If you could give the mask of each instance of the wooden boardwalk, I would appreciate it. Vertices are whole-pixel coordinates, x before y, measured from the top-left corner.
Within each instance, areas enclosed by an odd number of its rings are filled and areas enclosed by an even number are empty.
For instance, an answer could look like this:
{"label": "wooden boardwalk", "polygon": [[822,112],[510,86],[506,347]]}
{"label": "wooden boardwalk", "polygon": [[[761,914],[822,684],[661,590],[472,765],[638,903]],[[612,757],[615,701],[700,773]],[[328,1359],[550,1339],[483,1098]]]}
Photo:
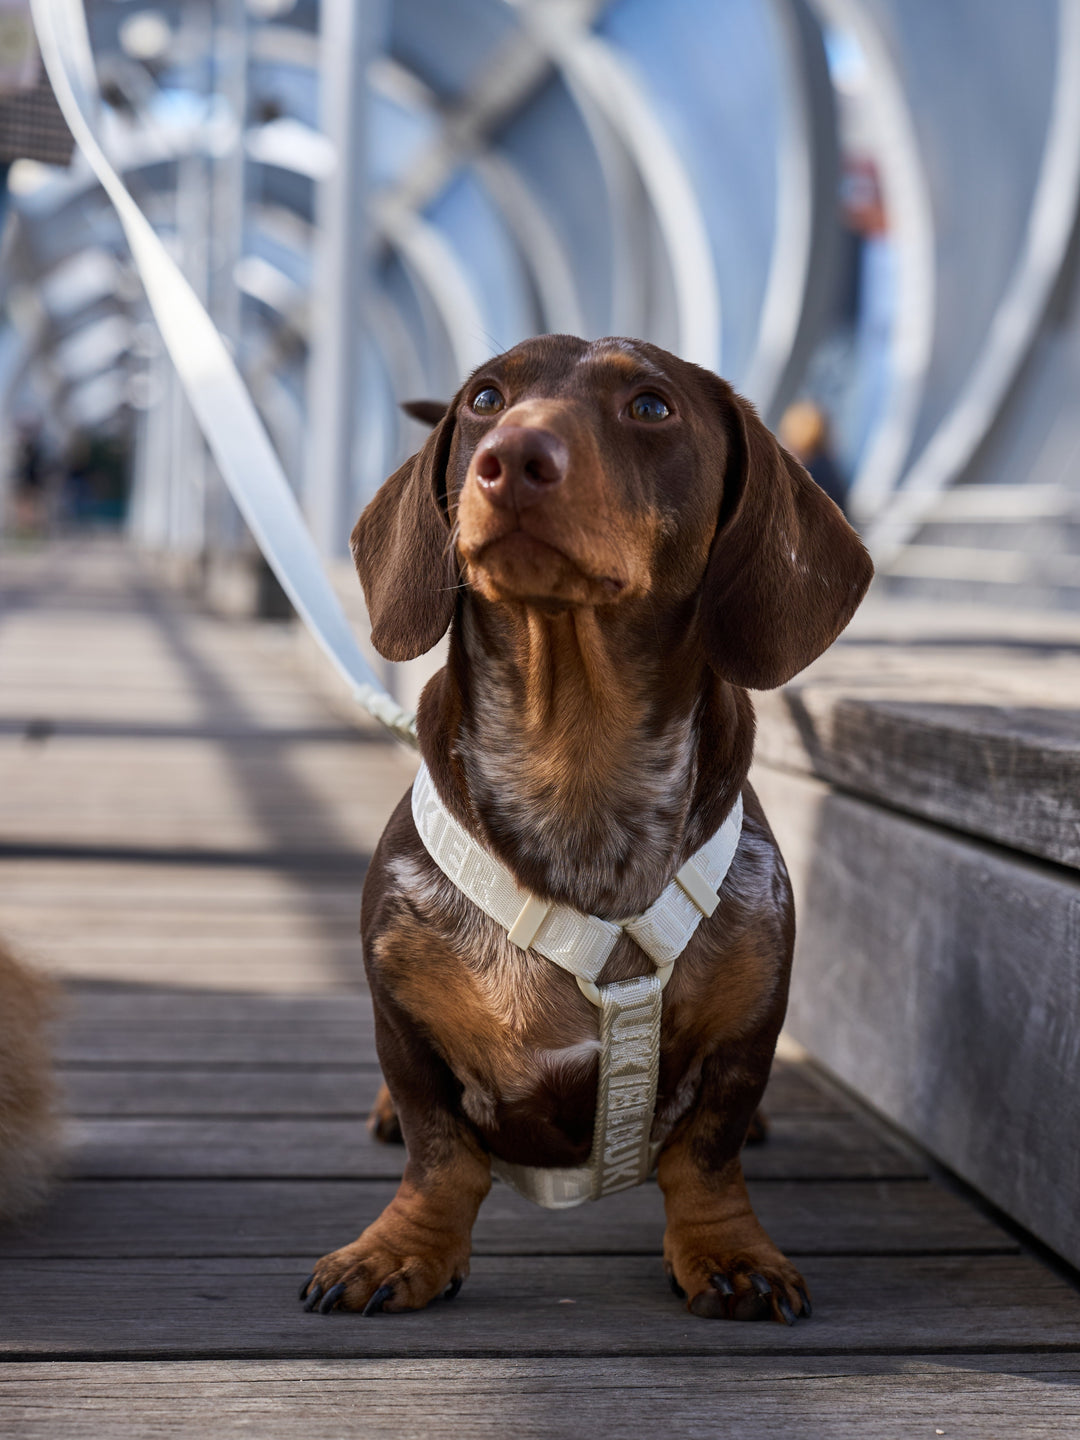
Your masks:
{"label": "wooden boardwalk", "polygon": [[856,1112],[792,1050],[777,1065],[767,1102],[773,1137],[746,1157],[758,1214],[811,1281],[816,1315],[792,1328],[694,1320],[668,1291],[659,1260],[663,1210],[655,1185],[564,1215],[536,1210],[498,1186],[480,1212],[472,1274],[458,1299],[413,1316],[305,1315],[295,1295],[315,1256],[353,1237],[390,1197],[402,1156],[369,1140],[363,1122],[378,1079],[356,930],[364,861],[411,772],[410,758],[369,730],[344,726],[303,681],[289,633],[269,625],[227,624],[190,612],[117,546],[75,544],[0,558],[0,933],[65,979],[68,998],[59,1046],[70,1133],[69,1175],[45,1211],[0,1239],[0,1433],[19,1437],[182,1435],[580,1436],[615,1426],[667,1435],[1017,1437],[1080,1434],[1080,1295],[966,1200],[932,1180],[921,1160]]}

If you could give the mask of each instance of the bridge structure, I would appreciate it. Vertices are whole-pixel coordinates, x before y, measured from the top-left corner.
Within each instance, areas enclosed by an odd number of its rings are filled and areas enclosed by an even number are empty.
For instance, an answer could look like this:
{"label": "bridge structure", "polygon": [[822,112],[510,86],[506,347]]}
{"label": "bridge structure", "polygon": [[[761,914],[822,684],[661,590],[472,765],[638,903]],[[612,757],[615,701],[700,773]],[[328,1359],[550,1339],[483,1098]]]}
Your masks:
{"label": "bridge structure", "polygon": [[[610,0],[163,0],[152,10],[99,0],[90,6],[97,134],[235,356],[323,558],[362,638],[366,619],[344,543],[359,506],[425,434],[398,402],[448,396],[485,356],[541,331],[639,334],[727,375],[777,427],[795,400],[815,405],[880,578],[843,641],[788,688],[759,698],[755,776],[798,891],[799,939],[787,1034],[768,1097],[772,1138],[746,1160],[760,1213],[811,1277],[819,1313],[794,1329],[694,1326],[654,1281],[658,1194],[649,1185],[567,1229],[496,1191],[479,1227],[474,1279],[452,1312],[366,1322],[303,1316],[285,1289],[386,1203],[402,1158],[365,1140],[362,1117],[379,1078],[354,923],[365,862],[415,763],[359,717],[289,627],[270,622],[272,587],[248,586],[262,618],[223,622],[224,581],[262,573],[157,333],[115,213],[78,157],[66,172],[18,161],[0,260],[0,447],[34,426],[51,456],[98,432],[132,457],[122,537],[6,538],[0,559],[0,933],[61,976],[70,997],[57,1048],[69,1124],[69,1181],[37,1217],[0,1237],[0,1407],[25,1435],[241,1427],[348,1434],[355,1404],[372,1433],[495,1431],[508,1404],[518,1435],[557,1436],[612,1422],[695,1434],[719,1415],[759,1433],[1045,1435],[1078,1429],[1080,1074],[1080,667],[1077,429],[1080,0]],[[425,674],[417,661],[384,676],[407,703]],[[174,570],[203,582],[202,603],[168,582]]]}
{"label": "bridge structure", "polygon": [[[475,363],[537,331],[640,335],[723,373],[776,425],[790,400],[807,396],[824,412],[855,517],[891,584],[901,591],[1074,607],[1080,588],[1076,541],[1074,234],[1080,185],[1080,16],[1076,0],[961,0],[944,7],[927,0],[671,0],[660,16],[642,0],[374,0],[361,6],[310,0],[196,0],[143,12],[103,0],[89,8],[107,149],[233,347],[324,554],[340,555],[354,512],[423,433],[395,408],[405,398],[449,396]],[[0,403],[7,414],[44,415],[58,446],[73,431],[105,424],[129,436],[135,473],[128,523],[142,544],[180,554],[235,552],[243,540],[151,325],[117,223],[83,161],[62,172],[21,162],[10,177],[16,219],[2,260],[9,320],[0,349]]]}

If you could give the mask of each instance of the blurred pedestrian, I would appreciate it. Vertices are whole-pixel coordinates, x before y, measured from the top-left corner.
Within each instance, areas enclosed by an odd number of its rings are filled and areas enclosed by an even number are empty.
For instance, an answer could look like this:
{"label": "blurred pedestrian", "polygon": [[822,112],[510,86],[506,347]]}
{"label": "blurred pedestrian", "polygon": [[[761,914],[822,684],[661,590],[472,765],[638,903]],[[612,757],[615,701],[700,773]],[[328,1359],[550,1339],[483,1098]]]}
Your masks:
{"label": "blurred pedestrian", "polygon": [[778,434],[782,443],[806,469],[814,480],[842,511],[846,509],[847,485],[833,456],[830,443],[828,420],[821,408],[812,401],[804,400],[791,404],[780,419]]}
{"label": "blurred pedestrian", "polygon": [[19,425],[18,437],[13,458],[13,482],[14,521],[16,533],[23,537],[41,536],[45,529],[46,512],[45,497],[46,465],[38,426],[25,422]]}

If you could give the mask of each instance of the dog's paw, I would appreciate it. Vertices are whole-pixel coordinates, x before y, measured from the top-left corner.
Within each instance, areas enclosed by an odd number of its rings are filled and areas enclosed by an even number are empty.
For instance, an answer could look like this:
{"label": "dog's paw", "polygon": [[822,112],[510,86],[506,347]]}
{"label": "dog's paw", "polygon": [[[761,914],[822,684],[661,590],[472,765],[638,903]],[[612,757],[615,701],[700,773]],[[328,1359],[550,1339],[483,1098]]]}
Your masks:
{"label": "dog's paw", "polygon": [[779,1250],[769,1243],[759,1248],[726,1253],[722,1245],[706,1253],[671,1252],[665,1253],[665,1266],[673,1291],[686,1301],[688,1310],[699,1317],[757,1321],[773,1320],[788,1325],[811,1315],[811,1304],[807,1286],[801,1275]]}
{"label": "dog's paw", "polygon": [[404,1141],[399,1119],[387,1085],[383,1084],[380,1088],[367,1121],[368,1130],[376,1140],[388,1144],[403,1144]]}
{"label": "dog's paw", "polygon": [[373,1226],[356,1241],[321,1258],[299,1291],[304,1310],[328,1314],[336,1308],[361,1312],[365,1315],[421,1309],[438,1296],[453,1299],[469,1271],[468,1243],[459,1251],[433,1250],[424,1254],[417,1245],[411,1253],[380,1236]]}

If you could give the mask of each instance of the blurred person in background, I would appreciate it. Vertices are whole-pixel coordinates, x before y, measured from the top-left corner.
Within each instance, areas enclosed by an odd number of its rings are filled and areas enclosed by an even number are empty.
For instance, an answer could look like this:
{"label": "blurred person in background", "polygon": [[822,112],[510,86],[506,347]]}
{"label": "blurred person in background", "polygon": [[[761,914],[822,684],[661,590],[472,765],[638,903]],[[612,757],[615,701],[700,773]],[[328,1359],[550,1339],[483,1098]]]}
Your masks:
{"label": "blurred person in background", "polygon": [[44,533],[46,518],[46,467],[39,427],[31,421],[21,421],[19,425],[13,457],[13,501],[15,533],[24,538]]}
{"label": "blurred person in background", "polygon": [[129,459],[124,441],[119,437],[93,431],[75,431],[70,438],[61,462],[63,476],[59,507],[61,520],[65,525],[109,527],[120,524],[125,513]]}
{"label": "blurred person in background", "polygon": [[805,468],[818,485],[842,511],[846,510],[847,485],[833,456],[830,443],[828,419],[820,407],[812,401],[802,400],[790,405],[781,417],[778,433],[783,444]]}

